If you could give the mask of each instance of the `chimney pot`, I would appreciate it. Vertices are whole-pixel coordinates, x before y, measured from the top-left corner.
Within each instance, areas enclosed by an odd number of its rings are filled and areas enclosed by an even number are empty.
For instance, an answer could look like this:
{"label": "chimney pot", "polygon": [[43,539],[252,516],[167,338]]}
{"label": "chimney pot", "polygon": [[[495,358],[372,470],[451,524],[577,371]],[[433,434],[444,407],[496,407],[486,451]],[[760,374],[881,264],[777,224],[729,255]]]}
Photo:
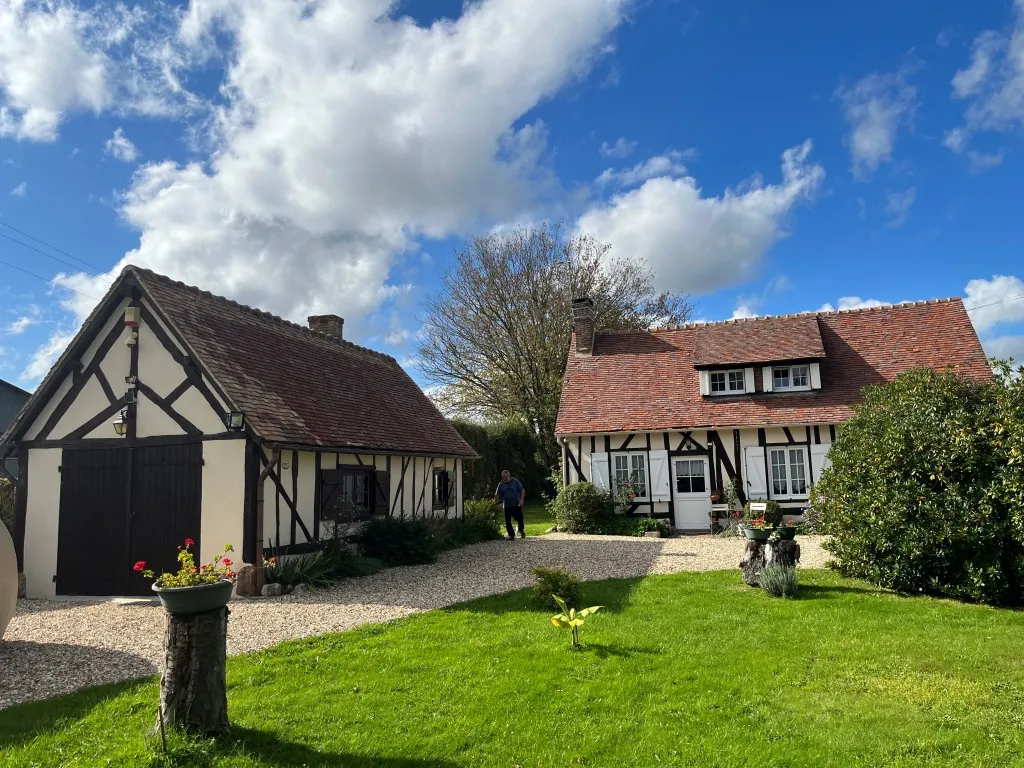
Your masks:
{"label": "chimney pot", "polygon": [[578,354],[591,355],[594,339],[595,325],[594,320],[593,301],[587,297],[580,297],[572,301],[572,309],[576,351]]}
{"label": "chimney pot", "polygon": [[307,321],[310,329],[339,339],[343,339],[343,329],[344,319],[337,315],[329,314],[327,315],[308,316]]}

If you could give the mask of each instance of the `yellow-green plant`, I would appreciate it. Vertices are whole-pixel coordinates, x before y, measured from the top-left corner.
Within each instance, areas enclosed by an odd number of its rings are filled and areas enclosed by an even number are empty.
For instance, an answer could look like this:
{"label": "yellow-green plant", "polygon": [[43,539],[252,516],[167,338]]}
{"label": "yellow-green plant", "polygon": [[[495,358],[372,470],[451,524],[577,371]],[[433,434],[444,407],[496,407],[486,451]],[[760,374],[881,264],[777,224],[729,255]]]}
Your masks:
{"label": "yellow-green plant", "polygon": [[583,618],[597,613],[602,606],[592,606],[578,611],[573,608],[569,608],[563,599],[556,595],[551,595],[563,612],[552,617],[551,621],[554,626],[569,629],[571,633],[573,649],[580,647],[579,638],[579,627],[584,624]]}

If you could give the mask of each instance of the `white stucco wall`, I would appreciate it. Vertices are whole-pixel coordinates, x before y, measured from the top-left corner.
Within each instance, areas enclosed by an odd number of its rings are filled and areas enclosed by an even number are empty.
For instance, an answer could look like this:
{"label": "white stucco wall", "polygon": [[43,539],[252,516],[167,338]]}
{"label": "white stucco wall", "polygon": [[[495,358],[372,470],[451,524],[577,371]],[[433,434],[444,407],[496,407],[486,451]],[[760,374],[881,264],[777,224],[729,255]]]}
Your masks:
{"label": "white stucco wall", "polygon": [[24,566],[26,578],[26,595],[32,598],[49,598],[55,595],[56,585],[53,579],[56,573],[60,495],[61,483],[59,469],[63,453],[61,449],[30,449],[28,453],[28,491],[24,543]]}
{"label": "white stucco wall", "polygon": [[234,562],[241,564],[242,556],[245,481],[244,475],[245,461],[245,440],[221,440],[203,442],[202,507],[200,542],[202,562],[207,563],[229,543],[234,546]]}
{"label": "white stucco wall", "polygon": [[[138,365],[139,379],[144,382],[159,396],[165,397],[186,378],[184,371],[150,329],[146,321],[142,321],[138,330],[139,336],[139,361]],[[166,335],[171,336],[170,331]]]}

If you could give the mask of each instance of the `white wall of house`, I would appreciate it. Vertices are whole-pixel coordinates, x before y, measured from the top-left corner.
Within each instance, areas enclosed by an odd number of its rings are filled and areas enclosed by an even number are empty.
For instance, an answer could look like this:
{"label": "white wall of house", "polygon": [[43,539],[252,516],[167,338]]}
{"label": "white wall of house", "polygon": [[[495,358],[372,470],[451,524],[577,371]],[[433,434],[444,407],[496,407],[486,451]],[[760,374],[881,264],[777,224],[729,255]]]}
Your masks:
{"label": "white wall of house", "polygon": [[[688,454],[684,451],[707,450],[709,489],[723,487],[729,479],[724,463],[717,460],[718,449],[709,436],[716,431],[729,462],[736,471],[735,435],[739,436],[740,473],[745,494],[754,498],[779,498],[772,490],[770,452],[773,448],[802,448],[809,483],[817,479],[823,466],[827,464],[827,452],[832,440],[829,424],[764,427],[764,446],[757,427],[682,430],[627,433],[605,433],[565,436],[562,447],[565,471],[569,484],[585,480],[605,485],[614,474],[614,456],[638,455],[643,457],[649,487],[659,473],[650,460],[654,453],[656,462],[663,461],[667,444],[669,472],[661,474],[661,480],[667,479],[669,487],[650,488],[647,498],[641,499],[635,513],[669,517],[676,507],[674,460],[701,457],[698,453]],[[806,504],[807,496],[779,499],[783,506],[796,508]],[[602,465],[595,482],[595,454]],[[683,445],[683,433],[689,433],[689,440]],[[667,494],[673,502],[663,500]]]}
{"label": "white wall of house", "polygon": [[59,470],[63,451],[57,448],[29,450],[28,490],[24,539],[24,558],[27,596],[34,598],[49,598],[55,595],[56,588],[55,579],[57,560],[60,489],[60,475]]}
{"label": "white wall of house", "polygon": [[203,563],[210,562],[215,555],[222,552],[226,544],[231,544],[234,548],[233,562],[242,563],[242,558],[245,481],[245,440],[221,440],[203,442],[202,505],[200,544],[200,558]]}

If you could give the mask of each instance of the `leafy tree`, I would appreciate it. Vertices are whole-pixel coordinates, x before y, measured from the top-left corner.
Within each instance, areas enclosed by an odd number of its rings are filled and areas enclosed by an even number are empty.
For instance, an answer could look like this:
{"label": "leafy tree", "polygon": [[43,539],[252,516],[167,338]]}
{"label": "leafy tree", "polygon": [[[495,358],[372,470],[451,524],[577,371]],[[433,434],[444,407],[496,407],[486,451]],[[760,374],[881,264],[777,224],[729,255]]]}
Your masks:
{"label": "leafy tree", "polygon": [[1024,469],[1024,390],[1020,381],[1002,373],[990,381],[971,381],[948,371],[914,370],[899,376],[893,383],[869,388],[831,450],[832,466],[814,487],[813,505],[820,511],[833,538],[824,545],[834,554],[840,571],[903,592],[924,592],[999,604],[1020,604],[1024,593]]}
{"label": "leafy tree", "polygon": [[596,330],[624,330],[685,322],[692,310],[685,296],[655,290],[653,273],[642,260],[609,257],[610,247],[586,235],[565,236],[560,225],[522,228],[471,238],[458,255],[456,265],[445,275],[438,291],[426,304],[427,316],[420,353],[422,371],[442,387],[436,396],[442,407],[450,413],[482,415],[486,420],[503,422],[513,420],[528,424],[540,438],[540,450],[547,466],[554,466],[558,455],[554,429],[572,330],[571,301],[585,295],[593,300]]}

